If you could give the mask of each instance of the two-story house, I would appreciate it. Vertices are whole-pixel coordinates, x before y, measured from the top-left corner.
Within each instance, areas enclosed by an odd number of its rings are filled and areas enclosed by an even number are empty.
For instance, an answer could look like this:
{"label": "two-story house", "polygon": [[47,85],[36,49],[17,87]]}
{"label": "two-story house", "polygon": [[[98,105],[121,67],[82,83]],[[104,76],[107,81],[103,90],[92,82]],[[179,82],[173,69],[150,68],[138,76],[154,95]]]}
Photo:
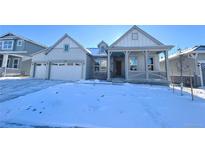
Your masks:
{"label": "two-story house", "polygon": [[16,35],[12,33],[8,33],[1,36],[0,37],[0,76],[13,76],[24,75],[28,75],[30,74],[31,62],[31,55],[34,53],[46,48],[46,46],[42,45],[24,37]]}

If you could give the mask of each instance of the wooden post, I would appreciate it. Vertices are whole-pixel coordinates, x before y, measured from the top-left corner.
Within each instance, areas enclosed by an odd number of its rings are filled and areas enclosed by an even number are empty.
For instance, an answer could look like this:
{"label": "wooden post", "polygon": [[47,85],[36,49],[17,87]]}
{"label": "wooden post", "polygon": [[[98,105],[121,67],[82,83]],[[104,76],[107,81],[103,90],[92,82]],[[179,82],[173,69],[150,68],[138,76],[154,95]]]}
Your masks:
{"label": "wooden post", "polygon": [[145,68],[146,80],[150,79],[149,78],[148,69],[148,65],[147,67],[148,63],[148,60],[147,62],[148,58],[148,51],[144,51],[145,57],[144,55],[145,64]]}
{"label": "wooden post", "polygon": [[191,75],[190,77],[190,82],[191,90],[192,102],[194,99],[193,90],[192,77]]}
{"label": "wooden post", "polygon": [[125,51],[125,79],[128,80],[128,69],[129,71],[128,65],[129,61],[128,63],[129,51]]}
{"label": "wooden post", "polygon": [[169,70],[168,57],[168,51],[164,51],[165,60],[165,64],[166,76],[168,82],[169,80]]}

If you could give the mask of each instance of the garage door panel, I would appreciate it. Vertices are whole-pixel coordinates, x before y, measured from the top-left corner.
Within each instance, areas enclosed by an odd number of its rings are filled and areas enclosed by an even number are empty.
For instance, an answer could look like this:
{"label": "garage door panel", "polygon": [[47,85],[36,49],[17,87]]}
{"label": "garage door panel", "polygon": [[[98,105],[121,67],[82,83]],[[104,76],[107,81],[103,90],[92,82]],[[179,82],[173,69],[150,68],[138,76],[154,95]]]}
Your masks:
{"label": "garage door panel", "polygon": [[66,64],[59,63],[57,64],[53,64],[51,65],[51,69],[50,78],[54,80],[69,80],[73,81],[82,79],[82,65],[80,64],[75,64],[75,63],[73,64],[69,63],[71,64],[64,63]]}
{"label": "garage door panel", "polygon": [[46,70],[46,64],[42,64],[44,63],[40,64],[36,64],[35,71],[35,78],[40,79],[45,79],[46,77],[46,72],[47,68]]}

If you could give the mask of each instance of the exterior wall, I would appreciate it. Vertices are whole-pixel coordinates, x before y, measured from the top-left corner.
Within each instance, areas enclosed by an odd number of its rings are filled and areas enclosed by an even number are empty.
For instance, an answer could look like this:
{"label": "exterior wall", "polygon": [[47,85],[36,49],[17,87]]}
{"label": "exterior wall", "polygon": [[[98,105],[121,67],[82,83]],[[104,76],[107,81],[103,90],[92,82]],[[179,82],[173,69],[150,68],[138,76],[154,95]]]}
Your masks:
{"label": "exterior wall", "polygon": [[30,54],[31,54],[41,50],[46,49],[42,47],[27,41],[24,41],[24,45],[22,46],[24,46],[24,50],[29,52],[27,53]]}
{"label": "exterior wall", "polygon": [[20,71],[21,69],[22,74],[26,75],[30,75],[31,63],[31,59],[24,61],[21,62],[21,66]]}
{"label": "exterior wall", "polygon": [[199,53],[197,59],[198,60],[205,60],[205,53]]}
{"label": "exterior wall", "polygon": [[94,61],[92,57],[91,56],[87,56],[86,61],[86,79],[90,79],[93,78],[93,67]]}
{"label": "exterior wall", "polygon": [[[145,46],[157,46],[157,44],[147,37],[140,32],[135,29],[134,30],[128,33],[125,37],[120,40],[119,41],[118,43],[113,46],[116,47],[135,47],[140,46],[138,47]],[[132,37],[132,33],[136,33],[138,34],[138,38],[137,40],[133,40]]]}

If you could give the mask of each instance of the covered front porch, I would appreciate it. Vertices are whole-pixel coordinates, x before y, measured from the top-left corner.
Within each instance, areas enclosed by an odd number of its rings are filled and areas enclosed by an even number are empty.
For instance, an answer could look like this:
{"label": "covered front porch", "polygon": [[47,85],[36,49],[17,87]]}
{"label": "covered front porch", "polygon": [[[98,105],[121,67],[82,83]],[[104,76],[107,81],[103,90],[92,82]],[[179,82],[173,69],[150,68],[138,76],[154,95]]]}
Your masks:
{"label": "covered front porch", "polygon": [[[137,48],[132,48],[130,49],[126,48],[116,49],[112,48],[108,50],[108,69],[107,78],[110,82],[116,79],[121,79],[125,81],[131,82],[144,83],[168,83],[169,79],[169,73],[168,75],[169,70],[168,63],[168,49],[166,48],[161,49],[159,48],[145,48],[144,50]],[[159,59],[160,55],[164,57],[166,62],[165,69],[161,69],[159,63]]]}
{"label": "covered front porch", "polygon": [[21,57],[17,55],[9,54],[0,54],[0,77],[3,76],[16,76],[21,74],[20,65]]}

